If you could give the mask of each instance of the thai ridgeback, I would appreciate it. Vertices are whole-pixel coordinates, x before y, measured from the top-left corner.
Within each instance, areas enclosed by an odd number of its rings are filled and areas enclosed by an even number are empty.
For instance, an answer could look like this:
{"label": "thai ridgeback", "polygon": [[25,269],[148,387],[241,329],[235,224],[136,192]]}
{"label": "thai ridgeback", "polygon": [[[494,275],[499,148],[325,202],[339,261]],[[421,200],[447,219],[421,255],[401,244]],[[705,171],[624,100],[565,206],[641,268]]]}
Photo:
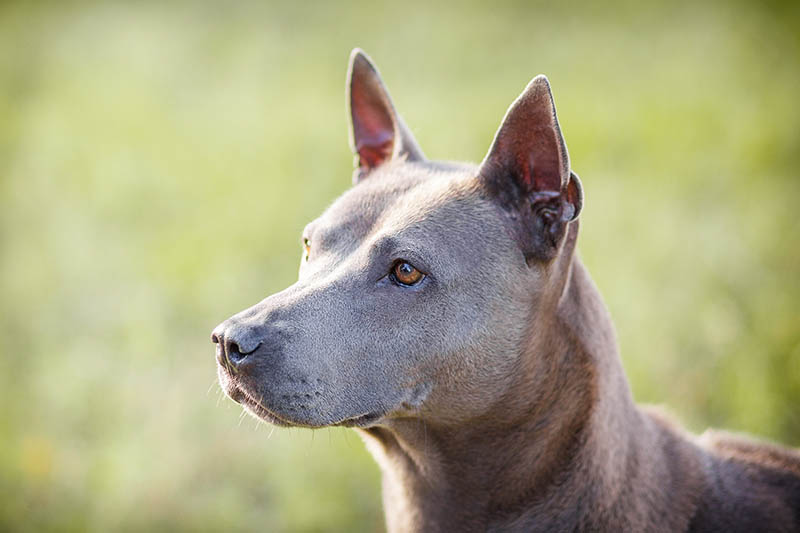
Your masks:
{"label": "thai ridgeback", "polygon": [[800,452],[715,431],[692,437],[657,412],[635,406],[619,357],[613,325],[602,299],[575,251],[583,199],[581,180],[571,169],[547,78],[537,75],[510,107],[483,162],[478,165],[427,160],[396,110],[375,67],[362,51],[353,50],[348,71],[347,99],[352,120],[350,141],[357,161],[353,187],[305,228],[298,282],[220,324],[213,332],[220,381],[227,394],[255,416],[277,425],[316,428],[339,425],[357,428],[383,472],[383,498],[388,530],[438,532],[513,531],[713,532],[800,531]]}

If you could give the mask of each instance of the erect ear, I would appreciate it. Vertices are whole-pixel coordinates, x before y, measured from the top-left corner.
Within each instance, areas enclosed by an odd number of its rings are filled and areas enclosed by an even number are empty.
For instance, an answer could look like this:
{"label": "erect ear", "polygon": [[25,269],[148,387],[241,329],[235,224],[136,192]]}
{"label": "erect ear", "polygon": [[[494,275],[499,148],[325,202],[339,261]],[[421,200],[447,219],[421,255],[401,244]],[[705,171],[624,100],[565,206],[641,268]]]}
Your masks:
{"label": "erect ear", "polygon": [[548,259],[555,255],[568,223],[578,217],[583,204],[583,196],[580,180],[570,169],[568,153],[558,122],[549,83],[544,75],[535,77],[508,110],[486,157],[480,166],[479,175],[491,193],[498,199],[514,221],[518,241],[527,259],[535,258]]}
{"label": "erect ear", "polygon": [[366,54],[356,47],[351,53],[347,77],[346,97],[351,117],[350,144],[356,158],[357,169],[354,175],[354,182],[361,180],[372,170],[388,160],[399,157],[404,157],[409,161],[424,160],[424,155],[406,126],[395,110],[393,104],[376,68]]}

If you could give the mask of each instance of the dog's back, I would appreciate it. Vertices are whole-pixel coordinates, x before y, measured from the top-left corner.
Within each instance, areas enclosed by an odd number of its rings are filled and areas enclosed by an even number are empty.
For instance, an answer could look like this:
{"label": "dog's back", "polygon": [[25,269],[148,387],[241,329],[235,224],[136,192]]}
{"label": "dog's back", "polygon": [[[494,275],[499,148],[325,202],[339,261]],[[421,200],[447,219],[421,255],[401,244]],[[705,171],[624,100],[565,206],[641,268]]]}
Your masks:
{"label": "dog's back", "polygon": [[784,532],[800,530],[800,454],[790,449],[721,432],[707,431],[698,440],[707,455],[707,467],[704,471],[707,484],[706,489],[698,498],[697,509],[688,529],[693,532],[745,531],[767,531]]}

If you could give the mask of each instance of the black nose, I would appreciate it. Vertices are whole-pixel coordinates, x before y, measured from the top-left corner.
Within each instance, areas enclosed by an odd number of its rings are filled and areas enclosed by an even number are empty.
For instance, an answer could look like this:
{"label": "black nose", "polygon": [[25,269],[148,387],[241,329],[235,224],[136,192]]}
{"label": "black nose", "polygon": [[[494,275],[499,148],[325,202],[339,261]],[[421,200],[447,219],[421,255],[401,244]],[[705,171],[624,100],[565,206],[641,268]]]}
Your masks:
{"label": "black nose", "polygon": [[217,344],[217,359],[219,363],[234,372],[238,371],[252,354],[260,347],[261,341],[256,338],[252,331],[239,325],[234,323],[224,322],[213,331],[211,337],[212,342]]}

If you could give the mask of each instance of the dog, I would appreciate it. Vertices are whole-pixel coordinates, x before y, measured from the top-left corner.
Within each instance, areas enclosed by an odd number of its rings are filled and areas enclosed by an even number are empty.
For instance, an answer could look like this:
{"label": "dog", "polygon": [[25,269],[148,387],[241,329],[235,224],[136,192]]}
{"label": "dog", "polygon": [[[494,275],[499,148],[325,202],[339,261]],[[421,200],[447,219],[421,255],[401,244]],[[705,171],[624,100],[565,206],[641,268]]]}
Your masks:
{"label": "dog", "polygon": [[718,432],[691,436],[655,410],[635,406],[620,362],[612,321],[596,288],[575,252],[583,195],[581,180],[571,168],[547,77],[537,75],[509,108],[481,165],[428,160],[397,112],[373,62],[357,48],[349,60],[347,96],[351,118],[350,141],[356,160],[353,187],[304,229],[299,281],[225,321],[213,331],[219,379],[227,395],[257,417],[277,425],[316,428],[338,425],[357,428],[383,471],[383,500],[388,530],[439,532],[504,531],[681,531],[706,532],[800,531],[800,452]]}

